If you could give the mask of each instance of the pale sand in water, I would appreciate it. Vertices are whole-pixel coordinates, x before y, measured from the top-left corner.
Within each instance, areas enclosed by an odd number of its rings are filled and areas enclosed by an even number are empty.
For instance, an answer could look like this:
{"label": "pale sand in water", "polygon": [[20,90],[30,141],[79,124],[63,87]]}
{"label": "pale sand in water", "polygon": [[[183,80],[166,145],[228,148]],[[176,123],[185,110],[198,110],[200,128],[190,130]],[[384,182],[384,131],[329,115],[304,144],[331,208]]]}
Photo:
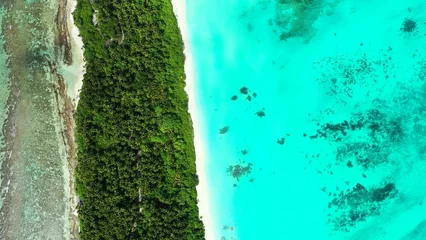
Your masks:
{"label": "pale sand in water", "polygon": [[187,28],[186,15],[185,0],[172,0],[173,8],[178,21],[178,23],[185,46],[184,53],[186,57],[185,65],[186,83],[185,91],[187,92],[189,99],[189,112],[192,119],[194,131],[194,140],[196,155],[196,161],[197,173],[199,177],[199,184],[197,187],[197,191],[199,202],[198,204],[199,212],[205,227],[205,235],[206,240],[214,240],[216,239],[214,235],[212,221],[210,212],[208,190],[207,185],[205,161],[205,155],[204,148],[201,136],[201,129],[196,106],[194,89],[195,85],[194,80],[194,72],[193,61],[190,46],[190,41]]}

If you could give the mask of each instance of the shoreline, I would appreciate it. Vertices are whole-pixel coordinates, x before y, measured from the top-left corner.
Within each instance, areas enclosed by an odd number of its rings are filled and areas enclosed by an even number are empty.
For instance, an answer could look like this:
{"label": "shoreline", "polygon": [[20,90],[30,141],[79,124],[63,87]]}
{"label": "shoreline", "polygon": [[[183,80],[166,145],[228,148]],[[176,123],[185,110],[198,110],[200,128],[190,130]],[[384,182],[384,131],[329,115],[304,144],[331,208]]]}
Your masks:
{"label": "shoreline", "polygon": [[74,22],[73,16],[73,12],[75,11],[77,4],[77,0],[70,0],[70,11],[68,14],[68,26],[70,37],[73,64],[68,67],[68,71],[73,75],[75,82],[74,80],[73,84],[68,83],[67,90],[67,94],[71,99],[74,105],[74,111],[77,107],[79,98],[79,92],[82,87],[83,82],[83,78],[85,71],[85,62],[83,54],[83,42],[78,29]]}
{"label": "shoreline", "polygon": [[77,5],[77,0],[69,0],[67,3],[67,18],[68,32],[70,39],[70,52],[72,60],[72,64],[64,68],[68,79],[66,82],[66,87],[63,92],[63,97],[64,99],[68,98],[68,108],[68,114],[64,118],[66,127],[69,131],[67,135],[68,139],[69,154],[68,169],[69,173],[70,203],[70,211],[69,215],[70,221],[70,235],[71,239],[78,239],[79,228],[80,229],[77,209],[77,205],[79,201],[75,188],[75,178],[74,173],[75,171],[77,154],[74,136],[75,125],[73,113],[77,108],[79,97],[79,90],[81,89],[83,82],[83,78],[85,71],[85,63],[83,53],[83,44],[82,39],[80,36],[79,30],[74,23],[73,14]]}
{"label": "shoreline", "polygon": [[200,131],[200,123],[198,119],[198,114],[195,99],[195,94],[194,90],[195,86],[194,77],[194,67],[190,45],[190,41],[187,28],[186,15],[186,9],[185,0],[171,0],[175,16],[176,16],[184,44],[185,66],[186,83],[185,90],[187,92],[189,101],[188,108],[192,121],[194,132],[194,141],[196,156],[196,166],[199,183],[197,187],[197,193],[199,213],[200,217],[204,224],[205,230],[205,240],[216,240],[213,230],[213,223],[211,217],[208,188],[206,174],[205,157],[205,153]]}

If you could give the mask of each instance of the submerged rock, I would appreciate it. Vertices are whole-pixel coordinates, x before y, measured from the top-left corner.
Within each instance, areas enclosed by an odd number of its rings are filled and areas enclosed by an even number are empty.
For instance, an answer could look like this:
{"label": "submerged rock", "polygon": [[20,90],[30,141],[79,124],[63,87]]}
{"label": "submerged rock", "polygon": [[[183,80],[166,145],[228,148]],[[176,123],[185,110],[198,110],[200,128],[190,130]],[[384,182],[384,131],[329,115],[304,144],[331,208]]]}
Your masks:
{"label": "submerged rock", "polygon": [[220,134],[224,134],[228,132],[229,130],[229,126],[226,126],[224,127],[219,130]]}
{"label": "submerged rock", "polygon": [[251,163],[246,164],[248,165],[238,164],[229,166],[227,170],[227,173],[238,181],[239,179],[240,178],[247,175],[251,173],[253,164]]}
{"label": "submerged rock", "polygon": [[245,87],[245,86],[241,88],[240,91],[241,94],[248,94],[248,90],[249,91],[247,87]]}
{"label": "submerged rock", "polygon": [[263,107],[262,110],[257,111],[256,114],[258,117],[262,117],[266,116],[265,111],[265,110]]}
{"label": "submerged rock", "polygon": [[405,19],[403,25],[401,29],[404,32],[413,32],[416,27],[416,22],[412,21],[414,20],[409,19]]}
{"label": "submerged rock", "polygon": [[374,190],[373,190],[371,199],[374,201],[379,202],[383,201],[384,200],[389,197],[389,196],[395,189],[395,184],[391,183],[389,183],[382,188],[378,188]]}
{"label": "submerged rock", "polygon": [[285,140],[284,136],[283,138],[277,140],[277,143],[280,145],[284,145],[285,141]]}

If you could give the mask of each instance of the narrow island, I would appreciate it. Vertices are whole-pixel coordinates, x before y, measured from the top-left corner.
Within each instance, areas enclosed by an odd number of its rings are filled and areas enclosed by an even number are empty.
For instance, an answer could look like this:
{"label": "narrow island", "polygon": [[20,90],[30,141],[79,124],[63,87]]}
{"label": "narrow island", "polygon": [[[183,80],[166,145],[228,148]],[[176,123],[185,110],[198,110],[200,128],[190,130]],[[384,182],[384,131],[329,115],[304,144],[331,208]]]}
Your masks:
{"label": "narrow island", "polygon": [[79,198],[78,213],[80,224],[80,239],[204,239],[204,227],[198,213],[196,188],[198,181],[196,170],[192,122],[188,110],[188,96],[184,90],[185,82],[183,44],[175,15],[170,1],[101,1],[79,0],[74,16],[75,22],[79,29],[83,40],[86,69],[78,107],[75,114],[76,126],[77,164],[75,173],[77,194]]}

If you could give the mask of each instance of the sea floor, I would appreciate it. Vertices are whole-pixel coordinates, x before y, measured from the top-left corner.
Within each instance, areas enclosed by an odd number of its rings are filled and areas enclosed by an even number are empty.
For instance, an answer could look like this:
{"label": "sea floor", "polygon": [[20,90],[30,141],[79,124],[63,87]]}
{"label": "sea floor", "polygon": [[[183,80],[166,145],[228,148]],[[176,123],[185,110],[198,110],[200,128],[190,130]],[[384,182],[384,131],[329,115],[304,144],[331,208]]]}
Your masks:
{"label": "sea floor", "polygon": [[58,22],[63,21],[62,15],[57,13],[61,6],[65,8],[64,1],[42,0],[1,0],[0,5],[1,28],[0,47],[0,114],[2,149],[1,172],[0,239],[70,239],[71,201],[68,162],[70,154],[69,142],[66,135],[65,119],[68,115],[65,98],[64,79],[58,72],[65,64],[62,41]]}
{"label": "sea floor", "polygon": [[208,1],[187,0],[187,17],[196,74],[196,87],[198,111],[201,119],[205,150],[207,154],[207,174],[214,231],[219,238],[226,239],[425,239],[426,235],[426,123],[426,48],[423,43],[426,39],[426,2],[410,0],[389,1],[385,0],[323,0],[301,1],[296,0]]}

